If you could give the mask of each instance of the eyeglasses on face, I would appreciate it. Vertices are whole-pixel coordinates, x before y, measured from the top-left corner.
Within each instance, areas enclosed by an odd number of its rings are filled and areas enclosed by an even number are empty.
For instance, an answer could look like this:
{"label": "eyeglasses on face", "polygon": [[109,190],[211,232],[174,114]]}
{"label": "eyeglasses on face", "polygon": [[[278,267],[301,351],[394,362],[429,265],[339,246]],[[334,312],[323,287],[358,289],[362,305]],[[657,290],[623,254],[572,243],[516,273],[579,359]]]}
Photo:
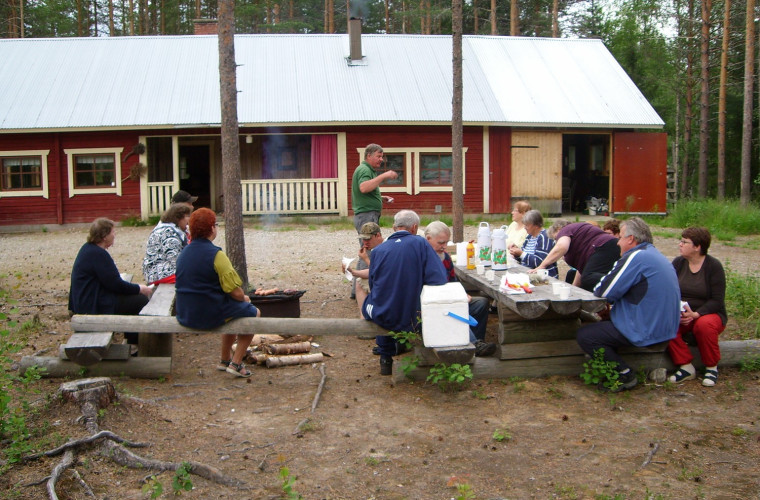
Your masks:
{"label": "eyeglasses on face", "polygon": [[683,239],[679,241],[679,245],[685,245],[694,244],[689,240],[685,240]]}

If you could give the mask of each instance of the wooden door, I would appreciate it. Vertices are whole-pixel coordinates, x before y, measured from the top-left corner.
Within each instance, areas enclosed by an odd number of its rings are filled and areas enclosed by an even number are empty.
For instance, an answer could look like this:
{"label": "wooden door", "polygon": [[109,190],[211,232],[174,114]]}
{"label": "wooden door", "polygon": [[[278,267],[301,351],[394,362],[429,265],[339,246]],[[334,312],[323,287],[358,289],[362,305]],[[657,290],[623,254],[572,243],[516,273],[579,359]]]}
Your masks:
{"label": "wooden door", "polygon": [[667,133],[638,132],[615,132],[613,136],[612,196],[611,207],[612,213],[647,213],[664,214],[667,209],[666,203],[667,187]]}

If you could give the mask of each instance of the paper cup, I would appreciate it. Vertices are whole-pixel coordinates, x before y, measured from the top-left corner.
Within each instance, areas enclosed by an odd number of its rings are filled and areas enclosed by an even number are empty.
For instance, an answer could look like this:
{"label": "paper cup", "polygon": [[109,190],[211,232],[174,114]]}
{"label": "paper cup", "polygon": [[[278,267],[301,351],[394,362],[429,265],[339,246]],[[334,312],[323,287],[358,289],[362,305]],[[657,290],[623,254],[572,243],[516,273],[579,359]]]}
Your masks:
{"label": "paper cup", "polygon": [[492,270],[487,270],[489,271],[485,271],[485,278],[489,281],[493,282],[495,279],[495,272]]}
{"label": "paper cup", "polygon": [[563,284],[559,291],[559,298],[562,300],[568,300],[570,296],[570,292],[571,290],[569,286],[565,284]]}
{"label": "paper cup", "polygon": [[478,275],[483,275],[485,271],[485,266],[481,264],[478,264],[476,267],[476,271]]}
{"label": "paper cup", "polygon": [[552,287],[552,292],[557,295],[559,295],[561,286],[562,287],[566,285],[565,284],[561,282],[557,281],[558,282],[553,282],[551,283]]}

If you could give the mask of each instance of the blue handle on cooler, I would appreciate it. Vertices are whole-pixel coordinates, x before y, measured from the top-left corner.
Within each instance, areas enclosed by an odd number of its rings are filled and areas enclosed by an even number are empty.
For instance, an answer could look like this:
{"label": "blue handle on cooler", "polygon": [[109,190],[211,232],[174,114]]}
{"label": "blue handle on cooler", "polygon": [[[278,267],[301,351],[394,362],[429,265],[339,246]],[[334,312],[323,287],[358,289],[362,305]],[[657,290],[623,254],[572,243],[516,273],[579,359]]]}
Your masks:
{"label": "blue handle on cooler", "polygon": [[471,316],[469,316],[469,319],[463,317],[456,314],[452,312],[445,313],[449,316],[466,323],[470,325],[471,326],[477,326],[478,324],[477,320],[476,320]]}

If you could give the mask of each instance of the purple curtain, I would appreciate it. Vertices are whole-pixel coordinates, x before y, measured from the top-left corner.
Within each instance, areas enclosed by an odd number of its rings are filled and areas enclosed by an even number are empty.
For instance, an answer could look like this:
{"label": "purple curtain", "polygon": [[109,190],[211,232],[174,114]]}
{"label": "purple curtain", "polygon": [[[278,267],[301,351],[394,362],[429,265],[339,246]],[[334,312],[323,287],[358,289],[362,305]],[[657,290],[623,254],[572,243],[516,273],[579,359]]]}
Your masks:
{"label": "purple curtain", "polygon": [[337,136],[332,134],[316,134],[312,135],[311,154],[311,178],[337,178]]}

